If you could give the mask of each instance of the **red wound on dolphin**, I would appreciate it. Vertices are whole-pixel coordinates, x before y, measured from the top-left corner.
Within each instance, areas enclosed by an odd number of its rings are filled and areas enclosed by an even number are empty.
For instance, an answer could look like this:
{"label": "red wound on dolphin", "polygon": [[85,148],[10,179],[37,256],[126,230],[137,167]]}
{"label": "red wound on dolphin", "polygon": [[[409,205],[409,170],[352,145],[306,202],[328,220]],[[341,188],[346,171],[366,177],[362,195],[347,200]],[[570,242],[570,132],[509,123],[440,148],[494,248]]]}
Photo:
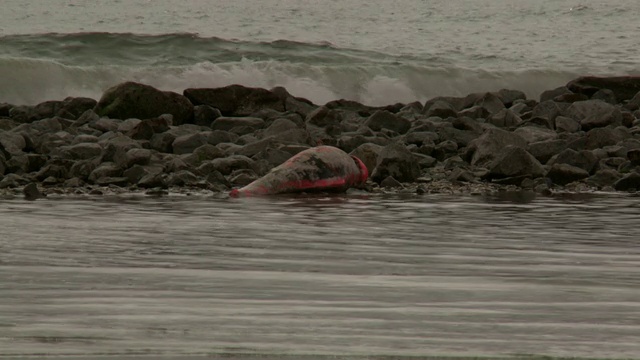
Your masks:
{"label": "red wound on dolphin", "polygon": [[363,186],[368,177],[368,170],[361,160],[354,156],[349,155],[340,149],[329,146],[318,146],[300,152],[282,164],[274,168],[263,177],[242,188],[232,190],[229,195],[233,197],[263,195],[312,191],[331,191],[335,192],[344,191],[351,187]]}

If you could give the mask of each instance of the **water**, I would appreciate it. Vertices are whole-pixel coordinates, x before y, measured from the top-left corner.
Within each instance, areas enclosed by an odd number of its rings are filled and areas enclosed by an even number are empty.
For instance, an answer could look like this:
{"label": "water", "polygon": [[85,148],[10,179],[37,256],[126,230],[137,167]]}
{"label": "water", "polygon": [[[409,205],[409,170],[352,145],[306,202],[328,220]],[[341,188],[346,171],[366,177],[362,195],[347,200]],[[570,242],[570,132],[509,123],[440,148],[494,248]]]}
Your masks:
{"label": "water", "polygon": [[169,0],[3,0],[0,16],[0,101],[26,105],[69,96],[97,97],[110,86],[128,79],[144,82],[166,90],[180,91],[189,87],[216,87],[234,83],[263,87],[284,86],[295,95],[306,97],[319,104],[339,98],[346,98],[373,105],[385,105],[395,102],[423,101],[436,95],[465,95],[471,92],[512,88],[524,91],[534,99],[542,91],[559,86],[578,76],[587,74],[610,75],[640,74],[640,53],[636,40],[639,32],[640,2],[624,0],[597,1],[593,0],[462,0],[458,1],[436,0],[351,0],[347,1],[283,0],[191,0],[180,2]]}
{"label": "water", "polygon": [[32,357],[112,359],[144,354],[152,358],[194,358],[207,355],[214,357],[277,359],[369,359],[378,356],[516,356],[526,354],[598,358],[640,358],[640,254],[639,239],[640,203],[638,198],[613,195],[574,196],[536,199],[527,193],[501,197],[395,196],[276,197],[267,199],[222,199],[203,196],[135,197],[52,197],[34,202],[5,199],[0,204],[0,358]]}

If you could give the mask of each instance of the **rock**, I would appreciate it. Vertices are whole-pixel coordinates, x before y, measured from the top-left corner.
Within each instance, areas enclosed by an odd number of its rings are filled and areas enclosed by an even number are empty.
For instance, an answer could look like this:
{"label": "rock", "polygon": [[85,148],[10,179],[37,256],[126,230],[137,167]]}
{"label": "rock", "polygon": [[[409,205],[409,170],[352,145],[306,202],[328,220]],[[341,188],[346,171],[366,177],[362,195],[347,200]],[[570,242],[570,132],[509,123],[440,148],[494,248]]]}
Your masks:
{"label": "rock", "polygon": [[612,169],[600,169],[592,176],[585,181],[589,184],[601,188],[608,186],[613,186],[622,176],[616,170]]}
{"label": "rock", "polygon": [[454,129],[470,131],[476,133],[478,137],[484,130],[483,124],[477,120],[473,118],[467,117],[460,117],[452,119],[451,123]]}
{"label": "rock", "polygon": [[214,171],[219,171],[222,175],[227,175],[231,174],[234,170],[243,169],[252,169],[255,165],[255,161],[246,156],[240,155],[232,155],[225,158],[220,158],[209,161],[204,162],[198,169],[202,174],[208,174]]}
{"label": "rock", "polygon": [[573,93],[569,93],[567,94],[563,94],[553,98],[553,101],[557,102],[566,103],[573,103],[579,101],[584,101],[590,99],[586,95]]}
{"label": "rock", "polygon": [[590,173],[594,171],[597,164],[599,160],[591,151],[585,150],[579,151],[579,152],[572,149],[566,149],[554,156],[548,161],[548,165],[561,164],[568,164],[582,169]]}
{"label": "rock", "polygon": [[129,131],[125,134],[133,139],[140,140],[150,140],[154,134],[162,133],[168,131],[170,128],[171,122],[169,118],[165,116],[158,117],[147,119],[142,120]]}
{"label": "rock", "polygon": [[28,180],[21,176],[17,174],[7,174],[7,175],[0,179],[0,189],[12,188],[16,188],[20,186],[20,185],[24,185],[29,183],[29,180]]}
{"label": "rock", "polygon": [[568,147],[577,150],[587,149],[590,150],[601,148],[608,146],[617,144],[622,138],[614,129],[608,128],[594,128],[586,133],[583,137],[577,139],[569,143]]}
{"label": "rock", "polygon": [[553,101],[549,100],[540,103],[533,108],[532,113],[532,118],[542,118],[547,120],[545,126],[551,129],[555,129],[555,121],[558,116],[562,113],[562,109],[559,104]]}
{"label": "rock", "polygon": [[516,126],[522,122],[522,119],[513,111],[509,109],[503,109],[490,116],[487,120],[487,122],[494,125],[498,127],[512,127]]}
{"label": "rock", "polygon": [[178,137],[173,141],[172,145],[173,153],[178,155],[191,153],[197,148],[203,145],[208,144],[208,140],[207,136],[201,133],[191,134],[185,135]]}
{"label": "rock", "polygon": [[284,106],[285,110],[299,114],[304,117],[305,117],[314,110],[318,107],[310,101],[306,99],[292,96],[284,87],[273,87],[270,91],[284,101]]}
{"label": "rock", "polygon": [[491,114],[487,109],[481,106],[477,105],[469,108],[464,109],[458,112],[457,115],[459,117],[466,117],[476,119],[482,118],[483,119],[487,118],[492,115]]}
{"label": "rock", "polygon": [[198,177],[191,172],[186,170],[182,170],[177,172],[170,174],[166,180],[167,186],[175,186],[179,187],[186,186],[192,186],[196,185],[199,181]]}
{"label": "rock", "polygon": [[591,97],[594,94],[601,89],[608,89],[612,91],[616,98],[620,101],[629,100],[640,91],[640,76],[634,76],[602,77],[588,76],[575,79],[569,82],[567,86],[572,92],[584,94]]}
{"label": "rock", "polygon": [[589,100],[585,101],[581,101],[571,104],[565,113],[565,115],[579,122],[583,130],[587,131],[597,127],[604,127],[610,125],[621,125],[622,117],[620,110],[615,106],[600,100]]}
{"label": "rock", "polygon": [[417,132],[411,132],[407,134],[403,137],[405,144],[414,144],[418,146],[425,144],[431,144],[439,141],[439,136],[436,132],[422,131]]}
{"label": "rock", "polygon": [[216,130],[229,131],[235,128],[241,127],[245,127],[249,128],[249,132],[255,131],[255,130],[263,127],[265,123],[263,119],[254,117],[223,117],[216,118],[211,125],[211,130]]}
{"label": "rock", "polygon": [[486,177],[489,179],[497,179],[524,176],[535,178],[543,176],[545,171],[539,161],[521,147],[512,145],[508,145],[499,151],[496,157],[489,166],[489,172]]}
{"label": "rock", "polygon": [[407,150],[405,146],[400,143],[395,142],[384,147],[380,152],[378,158],[378,162],[374,170],[371,175],[371,179],[379,183],[387,177],[392,176],[399,181],[404,182],[412,182],[420,176],[420,167],[415,161],[411,152]]}
{"label": "rock", "polygon": [[378,162],[379,155],[383,148],[383,146],[371,143],[362,144],[348,154],[358,157],[363,162],[368,170],[369,174],[372,174]]}
{"label": "rock", "polygon": [[607,89],[601,89],[594,93],[591,97],[592,100],[601,100],[605,102],[610,104],[615,105],[617,104],[617,100],[614,93],[611,90]]}
{"label": "rock", "polygon": [[521,137],[508,131],[497,129],[489,129],[479,137],[470,143],[467,150],[467,155],[470,159],[471,165],[481,166],[486,165],[495,159],[498,153],[508,145],[513,145],[524,149],[527,145],[526,141]]}
{"label": "rock", "polygon": [[562,116],[558,116],[555,120],[556,124],[556,131],[559,133],[564,132],[571,133],[575,133],[581,129],[580,123],[574,119]]}
{"label": "rock", "polygon": [[126,152],[131,149],[136,148],[141,148],[141,145],[136,141],[123,135],[119,134],[115,137],[104,141],[99,141],[103,148],[102,161],[113,161],[114,157],[117,152]]}
{"label": "rock", "polygon": [[99,166],[99,162],[96,158],[91,160],[86,160],[76,161],[71,167],[69,171],[68,177],[72,177],[81,179],[86,181],[89,177],[92,172]]}
{"label": "rock", "polygon": [[476,177],[470,172],[467,170],[460,168],[456,168],[449,174],[448,179],[453,182],[472,182],[476,181]]}
{"label": "rock", "polygon": [[336,126],[340,124],[342,120],[342,115],[338,111],[330,109],[326,106],[323,106],[316,109],[309,114],[306,118],[305,123],[319,127]]}
{"label": "rock", "polygon": [[36,173],[35,177],[38,181],[42,181],[49,177],[53,177],[57,179],[63,179],[67,178],[68,170],[65,166],[58,164],[50,163],[46,165]]}
{"label": "rock", "polygon": [[546,177],[550,178],[555,184],[561,185],[565,185],[569,183],[589,177],[589,173],[583,169],[578,167],[567,164],[561,163],[557,163],[552,165],[547,174]]}
{"label": "rock", "polygon": [[88,179],[90,182],[95,184],[98,179],[112,177],[120,177],[122,174],[122,169],[113,162],[106,162],[101,164],[92,171],[88,177]]}
{"label": "rock", "polygon": [[484,93],[480,98],[475,101],[474,105],[479,106],[487,110],[488,114],[495,114],[504,109],[505,109],[505,106],[501,100],[496,94],[492,93]]}
{"label": "rock", "polygon": [[552,140],[548,140],[530,143],[527,149],[527,151],[539,161],[542,163],[547,163],[550,158],[567,148],[567,141],[560,139],[556,139]]}
{"label": "rock", "polygon": [[500,89],[496,95],[501,101],[505,107],[510,107],[518,100],[526,100],[526,95],[524,92],[517,90],[504,89]]}
{"label": "rock", "polygon": [[275,120],[266,128],[263,133],[263,137],[275,136],[286,131],[290,130],[299,129],[298,124],[291,120],[286,118],[279,118]]}
{"label": "rock", "polygon": [[640,148],[635,148],[637,149],[632,149],[627,152],[627,157],[629,161],[630,161],[632,165],[636,165],[636,166],[640,165]]}
{"label": "rock", "polygon": [[640,109],[640,91],[633,96],[624,107],[628,110],[631,111],[635,111],[639,109]]}
{"label": "rock", "polygon": [[168,174],[160,173],[153,172],[143,177],[138,181],[137,186],[141,188],[152,189],[154,188],[165,189],[168,187],[167,182],[168,178]]}
{"label": "rock", "polygon": [[122,175],[127,178],[128,183],[133,184],[138,184],[143,177],[153,178],[153,176],[158,175],[162,173],[162,169],[155,167],[146,166],[138,165],[134,165],[124,171]]}
{"label": "rock", "polygon": [[191,121],[193,117],[193,105],[188,99],[181,95],[173,92],[165,91],[161,91],[150,86],[133,82],[126,82],[107,89],[94,109],[99,116],[107,116],[111,118],[122,119],[134,118],[145,119],[157,117],[163,114],[171,114],[173,117],[173,125],[180,125]]}
{"label": "rock", "polygon": [[111,131],[117,131],[119,127],[123,120],[116,119],[104,118],[100,118],[94,122],[89,123],[89,127],[90,127],[104,133]]}
{"label": "rock", "polygon": [[445,119],[449,117],[458,117],[458,112],[455,106],[448,102],[442,100],[438,100],[432,103],[427,102],[424,107],[422,113],[429,117],[437,117]]}
{"label": "rock", "polygon": [[636,172],[631,172],[614,183],[614,188],[618,191],[628,191],[633,189],[636,190],[640,189],[640,174]]}
{"label": "rock", "polygon": [[35,183],[30,183],[23,188],[23,193],[26,200],[32,201],[47,196],[42,194]]}
{"label": "rock", "polygon": [[206,127],[210,127],[214,121],[218,118],[222,116],[221,112],[217,109],[208,105],[198,105],[194,107],[194,124]]}
{"label": "rock", "polygon": [[466,147],[473,141],[479,137],[482,133],[474,132],[476,131],[459,130],[455,128],[450,127],[447,127],[436,130],[440,140],[445,139],[450,140],[456,143],[459,148]]}
{"label": "rock", "polygon": [[63,146],[59,148],[60,154],[65,158],[75,160],[85,160],[100,157],[102,154],[103,150],[101,145],[97,143],[93,143],[81,143],[73,145],[67,146]]}
{"label": "rock", "polygon": [[207,138],[208,143],[215,146],[216,145],[224,143],[234,143],[238,140],[239,136],[235,134],[226,131],[218,130],[214,130],[212,131],[203,133]]}
{"label": "rock", "polygon": [[556,132],[550,129],[533,126],[524,126],[516,129],[513,133],[521,137],[529,144],[537,142],[553,140],[559,138]]}
{"label": "rock", "polygon": [[436,165],[437,161],[438,160],[433,157],[420,153],[413,153],[413,155],[416,160],[417,161],[420,168],[423,169],[434,167]]}
{"label": "rock", "polygon": [[218,88],[192,88],[184,90],[184,95],[195,105],[207,105],[219,109],[222,115],[227,116],[248,116],[262,109],[272,109],[281,112],[285,112],[285,100],[276,94],[268,90],[259,88],[251,88],[240,85],[229,85],[229,86]]}
{"label": "rock", "polygon": [[445,140],[436,145],[431,155],[438,160],[441,161],[453,155],[457,154],[458,147],[457,143],[451,140]]}
{"label": "rock", "polygon": [[176,137],[173,133],[166,132],[165,133],[155,134],[151,137],[150,141],[150,145],[151,149],[155,150],[161,153],[173,153],[173,143],[176,139]]}
{"label": "rock", "polygon": [[540,103],[552,100],[558,96],[560,96],[566,94],[572,94],[573,92],[569,90],[566,86],[562,86],[552,90],[548,90],[541,93],[540,98]]}
{"label": "rock", "polygon": [[116,155],[114,159],[117,165],[124,169],[126,169],[134,165],[147,165],[151,160],[152,154],[151,150],[147,149],[137,148],[132,148],[125,152],[121,152]]}
{"label": "rock", "polygon": [[379,131],[383,129],[388,129],[394,131],[399,134],[404,134],[408,132],[411,127],[411,122],[408,120],[391,113],[387,111],[376,111],[366,120],[365,125],[372,129],[372,130]]}
{"label": "rock", "polygon": [[240,169],[242,170],[237,170],[232,173],[229,178],[229,182],[235,186],[245,186],[251,183],[259,178],[257,174],[253,170],[249,169]]}
{"label": "rock", "polygon": [[380,182],[380,186],[386,188],[403,188],[403,187],[402,183],[397,180],[392,176],[389,176]]}
{"label": "rock", "polygon": [[6,155],[18,155],[22,153],[26,146],[25,138],[21,135],[13,132],[0,131],[0,151],[8,158]]}

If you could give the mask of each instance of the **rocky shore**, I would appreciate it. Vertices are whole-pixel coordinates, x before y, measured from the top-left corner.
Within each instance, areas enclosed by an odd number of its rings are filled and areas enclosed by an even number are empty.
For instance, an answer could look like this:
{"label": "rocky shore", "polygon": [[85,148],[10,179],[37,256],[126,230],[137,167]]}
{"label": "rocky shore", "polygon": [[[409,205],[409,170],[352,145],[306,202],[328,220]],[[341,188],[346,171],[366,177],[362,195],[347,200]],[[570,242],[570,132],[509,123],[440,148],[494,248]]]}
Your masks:
{"label": "rocky shore", "polygon": [[527,189],[542,193],[557,191],[640,191],[640,77],[581,77],[564,86],[543,92],[538,99],[527,99],[523,92],[514,90],[470,94],[465,97],[437,97],[426,102],[373,107],[346,100],[336,100],[321,106],[288,93],[285,88],[261,89],[235,85],[219,88],[186,89],[182,94],[163,91],[139,83],[127,82],[108,89],[98,101],[87,98],[70,98],[29,106],[0,103],[0,195],[23,194],[32,199],[51,193],[100,194],[107,192],[140,191],[151,193],[201,191],[222,193],[249,183],[304,149],[322,144],[335,146],[362,159],[371,174],[365,192],[452,193],[479,193],[511,189]]}

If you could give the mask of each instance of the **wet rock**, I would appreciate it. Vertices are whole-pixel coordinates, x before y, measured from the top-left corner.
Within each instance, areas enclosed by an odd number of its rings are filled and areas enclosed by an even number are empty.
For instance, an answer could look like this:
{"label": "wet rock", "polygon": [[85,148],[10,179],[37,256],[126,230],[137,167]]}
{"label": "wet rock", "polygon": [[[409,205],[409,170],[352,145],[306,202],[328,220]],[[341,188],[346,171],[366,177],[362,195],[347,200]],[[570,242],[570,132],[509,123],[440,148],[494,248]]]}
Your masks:
{"label": "wet rock", "polygon": [[486,165],[495,159],[497,154],[503,149],[509,145],[519,147],[524,149],[527,145],[526,141],[522,137],[507,131],[495,128],[497,129],[488,129],[485,133],[470,143],[467,150],[467,156],[470,160],[471,165],[475,165],[479,166]]}
{"label": "wet rock", "polygon": [[88,177],[88,179],[90,182],[95,184],[98,179],[112,177],[120,177],[122,174],[122,169],[113,162],[105,162],[96,167],[90,174]]}
{"label": "wet rock", "polygon": [[571,104],[565,112],[565,115],[579,122],[583,130],[587,131],[594,128],[603,127],[610,125],[621,125],[622,117],[620,110],[615,106],[600,100],[588,100],[586,101],[581,101]]}
{"label": "wet rock", "polygon": [[505,148],[501,149],[496,158],[491,163],[489,166],[489,172],[486,178],[493,179],[497,179],[524,176],[528,176],[535,178],[543,176],[545,171],[542,165],[534,157],[521,147],[511,145],[507,145]]}
{"label": "wet rock", "polygon": [[379,152],[378,161],[374,170],[371,175],[372,181],[380,182],[388,176],[392,176],[402,182],[411,182],[420,176],[420,170],[419,166],[415,161],[411,152],[407,150],[405,146],[397,142],[386,146]]}
{"label": "wet rock", "polygon": [[21,154],[26,146],[25,138],[21,135],[16,133],[3,131],[0,134],[0,148],[2,152],[6,155],[17,155]]}
{"label": "wet rock", "polygon": [[637,190],[640,189],[640,174],[636,172],[631,172],[615,182],[614,187],[616,190],[621,191]]}
{"label": "wet rock", "polygon": [[449,174],[448,179],[453,182],[473,182],[477,180],[475,176],[470,171],[460,168],[456,168]]}
{"label": "wet rock", "polygon": [[429,117],[439,117],[444,119],[450,117],[458,117],[458,112],[455,106],[450,103],[443,100],[438,100],[432,103],[426,103],[422,113]]}
{"label": "wet rock", "polygon": [[484,130],[483,124],[482,124],[476,119],[468,117],[461,117],[457,118],[454,118],[451,122],[452,127],[458,130],[463,130],[470,131],[477,134],[478,137]]}
{"label": "wet rock", "polygon": [[36,173],[35,177],[38,181],[42,181],[49,177],[53,177],[57,179],[62,179],[67,178],[68,171],[67,167],[59,164],[51,163],[46,165]]}
{"label": "wet rock", "polygon": [[383,146],[371,143],[362,144],[348,154],[358,157],[363,162],[368,170],[369,174],[372,174],[378,162],[379,155],[383,148]]}
{"label": "wet rock", "polygon": [[101,145],[94,142],[88,143],[81,143],[73,145],[67,146],[63,146],[59,148],[59,153],[65,158],[76,160],[85,160],[99,157],[102,155],[103,149]]}
{"label": "wet rock", "polygon": [[124,171],[122,175],[127,178],[128,183],[133,184],[137,184],[145,177],[154,177],[152,175],[159,175],[162,171],[162,169],[155,167],[146,166],[138,165],[134,165]]}
{"label": "wet rock", "polygon": [[636,149],[629,150],[627,153],[627,157],[631,164],[636,165],[640,165],[640,148],[636,148]]}
{"label": "wet rock", "polygon": [[563,94],[558,96],[553,99],[553,101],[557,102],[566,103],[573,103],[579,101],[584,101],[590,99],[586,95],[573,93],[569,93],[567,94]]}
{"label": "wet rock", "polygon": [[173,153],[173,143],[176,139],[175,135],[171,133],[165,132],[166,133],[154,134],[151,138],[149,142],[151,149],[155,150],[161,153]]}
{"label": "wet rock", "polygon": [[291,95],[285,88],[281,87],[273,87],[270,91],[284,102],[284,106],[285,110],[299,114],[305,117],[310,113],[318,107],[307,99]]}
{"label": "wet rock", "polygon": [[593,176],[590,177],[585,181],[589,184],[601,188],[609,186],[613,186],[622,176],[619,172],[613,169],[601,169],[596,172]]}
{"label": "wet rock", "polygon": [[156,188],[161,189],[166,189],[168,186],[167,182],[168,178],[168,174],[160,173],[153,172],[147,175],[146,175],[139,180],[137,184],[138,187],[148,189],[152,189]]}
{"label": "wet rock", "polygon": [[16,188],[22,185],[27,185],[30,181],[24,177],[20,175],[16,174],[7,174],[7,175],[1,178],[0,181],[0,189],[12,188]]}
{"label": "wet rock", "polygon": [[616,98],[620,101],[629,100],[640,91],[640,77],[636,76],[601,77],[589,76],[585,76],[573,80],[568,83],[567,86],[571,91],[591,96],[601,89],[608,89],[612,91]]}
{"label": "wet rock", "polygon": [[566,94],[573,94],[573,92],[569,90],[566,86],[562,86],[551,90],[543,91],[540,96],[540,103],[552,100],[557,97]]}
{"label": "wet rock", "polygon": [[147,119],[157,117],[163,114],[171,114],[173,117],[173,125],[180,125],[191,121],[193,117],[193,105],[188,99],[181,95],[173,92],[165,91],[161,91],[150,86],[133,82],[127,82],[115,86],[105,91],[94,110],[99,115],[119,119],[137,118],[142,119]]}
{"label": "wet rock", "polygon": [[104,118],[100,118],[94,122],[89,123],[88,126],[103,133],[111,131],[117,131],[119,127],[123,120],[116,119]]}
{"label": "wet rock", "polygon": [[540,103],[533,108],[531,116],[533,118],[541,118],[546,119],[545,126],[550,129],[555,129],[555,121],[557,117],[561,114],[563,110],[559,103],[554,102],[549,100]]}
{"label": "wet rock", "polygon": [[547,174],[546,177],[550,178],[554,183],[559,185],[563,185],[589,177],[589,173],[583,169],[578,167],[563,163],[557,163],[552,165]]}
{"label": "wet rock", "polygon": [[591,150],[617,144],[622,138],[614,129],[608,128],[596,128],[587,132],[584,136],[569,143],[568,147],[576,150],[587,149]]}
{"label": "wet rock", "polygon": [[211,129],[216,130],[229,131],[235,128],[244,127],[248,128],[249,130],[247,133],[263,127],[265,123],[263,119],[254,117],[223,117],[216,118],[211,125]]}
{"label": "wet rock", "polygon": [[605,102],[610,104],[615,105],[617,104],[617,100],[614,93],[611,90],[607,89],[601,89],[594,93],[591,97],[592,100],[601,100]]}
{"label": "wet rock", "polygon": [[457,143],[451,140],[446,140],[437,144],[434,149],[431,155],[438,160],[441,161],[453,155],[457,154],[458,147]]}
{"label": "wet rock", "polygon": [[629,110],[630,111],[635,111],[639,109],[640,109],[640,91],[639,91],[629,100],[627,104],[624,105],[625,109]]}
{"label": "wet rock", "polygon": [[250,158],[246,156],[240,155],[232,155],[225,158],[220,158],[209,161],[204,162],[198,169],[202,174],[208,174],[217,171],[224,175],[230,175],[234,170],[243,169],[252,169],[255,165],[255,161]]}
{"label": "wet rock", "polygon": [[178,155],[183,154],[188,154],[193,152],[197,148],[201,146],[209,143],[207,136],[201,133],[191,134],[185,135],[178,137],[173,141],[172,145],[173,153]]}
{"label": "wet rock", "polygon": [[141,148],[140,144],[136,141],[126,136],[118,134],[118,135],[110,139],[98,142],[103,148],[102,161],[113,161],[114,157],[117,152],[126,152],[131,149],[136,148]]}
{"label": "wet rock", "polygon": [[235,186],[245,186],[258,179],[259,177],[253,170],[249,169],[240,169],[242,170],[237,170],[232,173],[229,177],[229,182]]}
{"label": "wet rock", "polygon": [[558,139],[548,140],[530,143],[527,149],[527,151],[539,161],[542,163],[547,163],[550,158],[567,148],[567,144],[566,140]]}
{"label": "wet rock", "polygon": [[572,149],[566,149],[554,156],[548,161],[548,165],[561,164],[568,164],[582,169],[592,174],[599,160],[593,153],[592,151],[584,150],[578,152]]}
{"label": "wet rock", "polygon": [[392,176],[389,176],[380,182],[380,186],[386,188],[403,188],[403,187],[402,183],[397,180]]}
{"label": "wet rock", "polygon": [[513,105],[515,101],[522,100],[526,100],[526,95],[524,92],[517,90],[505,89],[501,89],[495,94],[501,101],[505,107],[509,107]]}
{"label": "wet rock", "polygon": [[513,111],[509,109],[504,109],[490,116],[487,120],[487,122],[494,125],[498,127],[514,127],[521,123],[522,119]]}
{"label": "wet rock", "polygon": [[556,131],[560,133],[562,132],[573,133],[578,132],[581,128],[580,123],[574,119],[562,116],[558,116],[555,120],[556,124]]}
{"label": "wet rock", "polygon": [[388,129],[396,132],[399,134],[404,134],[408,132],[411,127],[411,122],[408,120],[391,113],[387,111],[376,111],[366,120],[365,125],[372,129],[372,130],[379,131],[383,129]]}
{"label": "wet rock", "polygon": [[96,179],[94,182],[95,185],[104,186],[109,186],[111,185],[121,187],[128,185],[128,179],[125,177],[103,177]]}
{"label": "wet rock", "polygon": [[214,121],[218,118],[222,116],[221,112],[217,109],[208,105],[198,105],[194,107],[194,124],[207,127],[210,127]]}
{"label": "wet rock", "polygon": [[169,186],[175,186],[179,187],[186,186],[192,186],[196,185],[199,181],[198,177],[190,171],[182,170],[171,174],[170,173],[166,180],[166,184]]}
{"label": "wet rock", "polygon": [[35,183],[30,183],[24,187],[23,190],[24,198],[31,201],[36,200],[36,199],[46,197],[40,191]]}
{"label": "wet rock", "polygon": [[492,93],[484,93],[480,98],[475,101],[474,105],[479,106],[487,110],[488,114],[495,114],[504,109],[505,109],[505,106],[501,100],[496,94]]}
{"label": "wet rock", "polygon": [[126,151],[122,151],[118,153],[114,156],[114,160],[117,165],[124,169],[126,169],[134,165],[147,165],[151,160],[152,154],[151,150],[147,149],[139,148],[133,148]]}
{"label": "wet rock", "polygon": [[418,146],[425,144],[430,144],[439,141],[439,135],[434,132],[423,131],[418,132],[411,132],[407,134],[403,137],[406,144],[414,144]]}
{"label": "wet rock", "polygon": [[192,88],[184,90],[184,95],[195,105],[207,105],[218,109],[225,116],[250,116],[251,114],[263,109],[272,109],[281,112],[285,111],[284,99],[269,90],[258,88],[252,88],[239,85],[230,85],[219,88]]}
{"label": "wet rock", "polygon": [[161,116],[159,117],[151,118],[142,120],[129,131],[125,133],[133,139],[140,140],[150,140],[154,134],[157,134],[165,132],[169,130],[171,125],[172,121],[168,116]]}
{"label": "wet rock", "polygon": [[521,137],[529,144],[537,142],[553,140],[559,138],[556,132],[550,129],[533,126],[525,126],[516,129],[513,133]]}
{"label": "wet rock", "polygon": [[469,108],[464,109],[458,112],[457,115],[459,117],[465,117],[477,119],[479,118],[483,118],[483,119],[488,117],[492,114],[485,108],[481,106],[477,105],[476,105]]}
{"label": "wet rock", "polygon": [[76,161],[71,167],[69,171],[68,177],[72,177],[77,178],[84,180],[88,180],[90,174],[98,167],[99,163],[96,158],[91,160],[86,160]]}
{"label": "wet rock", "polygon": [[335,126],[339,125],[342,120],[342,116],[341,113],[335,110],[331,109],[326,106],[323,106],[316,109],[308,115],[306,119],[306,123],[312,125],[319,127]]}

